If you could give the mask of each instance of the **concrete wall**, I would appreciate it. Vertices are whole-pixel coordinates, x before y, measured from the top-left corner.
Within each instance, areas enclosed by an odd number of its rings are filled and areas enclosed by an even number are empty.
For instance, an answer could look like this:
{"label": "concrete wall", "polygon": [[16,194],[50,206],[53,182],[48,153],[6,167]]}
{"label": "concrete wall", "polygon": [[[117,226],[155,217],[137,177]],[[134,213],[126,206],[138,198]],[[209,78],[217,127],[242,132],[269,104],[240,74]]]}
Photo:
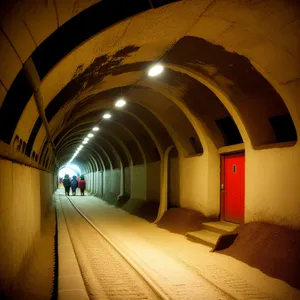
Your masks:
{"label": "concrete wall", "polygon": [[183,157],[179,157],[180,173],[180,206],[186,208],[195,210],[203,212],[206,215],[210,205],[206,205],[207,201],[207,183],[207,156],[196,156],[194,157],[185,158]]}
{"label": "concrete wall", "polygon": [[18,272],[22,263],[24,257],[33,246],[40,233],[42,216],[43,218],[51,201],[51,197],[53,190],[53,178],[52,174],[22,165],[6,160],[0,159],[0,189],[1,193],[0,200],[0,218],[1,222],[0,231],[0,289],[6,290],[12,283],[12,281]]}
{"label": "concrete wall", "polygon": [[146,165],[136,165],[132,167],[131,172],[131,193],[130,198],[133,199],[146,200],[147,196],[147,187],[146,189],[147,183],[147,170],[145,166]]}
{"label": "concrete wall", "polygon": [[178,157],[170,157],[169,159],[168,174],[168,207],[179,207],[180,205],[180,176],[179,161]]}
{"label": "concrete wall", "polygon": [[299,187],[300,173],[300,145],[293,147],[268,149],[256,151],[254,150],[246,152],[245,199],[245,222],[261,220],[273,223],[300,227],[300,191]]}
{"label": "concrete wall", "polygon": [[[285,225],[300,227],[300,191],[298,183],[300,178],[300,145],[292,147],[283,147],[258,150],[246,149],[245,184],[245,222],[256,221],[260,220]],[[210,152],[202,155],[190,157],[184,157],[179,153],[178,158],[170,156],[169,167],[169,192],[170,200],[169,204],[199,211],[208,216],[218,216],[220,212],[220,154]],[[126,209],[131,210],[145,200],[160,201],[160,162],[150,163],[151,164],[134,166],[130,174],[130,168],[125,168],[125,193],[130,193],[130,199],[126,205]],[[103,187],[104,194],[109,195],[116,201],[120,187],[120,170],[116,169],[112,171],[105,171]],[[101,192],[101,180],[99,174],[95,184],[96,194],[100,196]],[[89,178],[86,185],[90,185]],[[87,178],[94,176],[90,174]]]}
{"label": "concrete wall", "polygon": [[160,171],[161,164],[160,161],[153,163],[148,163],[147,166],[146,186],[146,199],[149,201],[154,201],[159,202],[160,200],[160,178],[161,180]]}
{"label": "concrete wall", "polygon": [[[150,163],[146,165],[136,165],[131,168],[126,167],[124,170],[124,195],[130,195],[130,198],[140,201],[155,201],[159,202],[160,198],[160,162],[153,163]],[[110,203],[116,203],[118,196],[122,194],[121,185],[121,169],[114,169],[112,170],[107,170],[103,172],[98,172],[86,174],[87,190],[97,196],[102,198]],[[103,177],[103,183],[101,178],[101,177]]]}
{"label": "concrete wall", "polygon": [[[115,169],[113,170],[109,170],[105,171],[104,175],[105,179],[105,183],[103,187],[104,191],[103,199],[109,202],[114,204],[117,200],[117,198],[120,194],[120,190],[121,170],[119,169]],[[97,181],[97,187],[99,190],[100,186],[100,182],[98,181]]]}
{"label": "concrete wall", "polygon": [[[298,144],[293,147],[272,148],[259,150],[246,149],[245,182],[245,222],[258,221],[264,221],[284,225],[290,225],[296,227],[300,227],[300,191],[299,187],[300,171],[300,147]],[[201,212],[208,216],[218,216],[220,212],[220,156],[214,156],[210,154],[208,155],[198,156],[186,158],[180,156],[180,206],[186,208],[193,209]]]}

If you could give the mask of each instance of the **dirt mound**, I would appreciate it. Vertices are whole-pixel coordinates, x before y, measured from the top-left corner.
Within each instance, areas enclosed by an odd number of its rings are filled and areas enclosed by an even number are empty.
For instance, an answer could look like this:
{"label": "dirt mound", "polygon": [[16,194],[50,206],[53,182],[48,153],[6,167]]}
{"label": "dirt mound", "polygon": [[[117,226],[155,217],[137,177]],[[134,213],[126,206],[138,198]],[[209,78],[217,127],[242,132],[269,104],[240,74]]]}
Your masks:
{"label": "dirt mound", "polygon": [[238,232],[238,236],[230,247],[224,250],[216,252],[231,256],[246,263],[251,266],[259,269],[269,276],[283,280],[292,286],[300,289],[300,231],[281,226],[260,222],[253,222],[244,225],[240,225],[235,231]]}
{"label": "dirt mound", "polygon": [[158,227],[165,229],[171,232],[180,234],[184,235],[187,232],[192,231],[196,231],[201,229],[201,223],[214,220],[216,219],[210,218],[205,217],[202,213],[193,210],[182,208],[172,208],[168,209],[158,223],[156,223]]}

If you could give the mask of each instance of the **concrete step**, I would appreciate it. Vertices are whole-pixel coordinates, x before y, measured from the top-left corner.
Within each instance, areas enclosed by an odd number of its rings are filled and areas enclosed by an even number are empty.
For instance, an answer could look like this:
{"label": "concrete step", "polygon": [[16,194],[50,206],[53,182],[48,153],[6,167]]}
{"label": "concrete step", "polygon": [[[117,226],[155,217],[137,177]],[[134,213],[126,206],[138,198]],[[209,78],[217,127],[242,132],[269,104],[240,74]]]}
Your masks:
{"label": "concrete step", "polygon": [[211,247],[213,248],[216,244],[221,234],[220,233],[216,233],[208,230],[203,229],[203,230],[191,232],[187,232],[186,235],[187,238],[195,242],[198,242]]}
{"label": "concrete step", "polygon": [[226,234],[230,232],[231,232],[237,228],[239,224],[232,223],[223,221],[218,221],[214,222],[206,222],[202,224],[202,228],[205,230],[210,231],[221,234]]}

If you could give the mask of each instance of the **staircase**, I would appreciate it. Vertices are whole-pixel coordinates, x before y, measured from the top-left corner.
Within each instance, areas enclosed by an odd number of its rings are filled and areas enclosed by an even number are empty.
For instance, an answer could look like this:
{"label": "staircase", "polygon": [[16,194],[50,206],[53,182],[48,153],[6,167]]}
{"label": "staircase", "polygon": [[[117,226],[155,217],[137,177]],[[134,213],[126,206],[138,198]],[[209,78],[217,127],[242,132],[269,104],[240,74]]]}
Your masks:
{"label": "staircase", "polygon": [[231,232],[237,228],[239,224],[230,223],[230,222],[220,221],[218,221],[214,222],[208,222],[202,223],[202,229],[198,231],[188,232],[185,235],[189,240],[203,244],[208,246],[214,249],[220,237],[224,235],[228,239],[227,243],[228,245],[228,241],[232,243],[236,237],[238,235],[234,234],[230,234]]}

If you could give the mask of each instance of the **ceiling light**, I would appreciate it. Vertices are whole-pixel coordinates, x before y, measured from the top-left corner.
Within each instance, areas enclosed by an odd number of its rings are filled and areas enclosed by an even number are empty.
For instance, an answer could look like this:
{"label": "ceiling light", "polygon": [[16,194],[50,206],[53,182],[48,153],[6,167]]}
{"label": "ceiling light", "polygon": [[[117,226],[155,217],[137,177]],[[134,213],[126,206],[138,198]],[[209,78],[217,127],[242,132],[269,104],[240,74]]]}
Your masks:
{"label": "ceiling light", "polygon": [[104,120],[105,119],[107,119],[111,118],[111,115],[107,113],[103,115]]}
{"label": "ceiling light", "polygon": [[90,133],[88,135],[89,139],[90,138],[94,136],[94,134]]}
{"label": "ceiling light", "polygon": [[87,137],[83,139],[85,140],[83,141],[88,141],[90,139]]}
{"label": "ceiling light", "polygon": [[162,72],[164,68],[162,65],[158,64],[156,65],[155,65],[148,71],[148,75],[152,77],[155,76],[159,75],[161,72],[162,74]]}
{"label": "ceiling light", "polygon": [[123,99],[121,99],[119,100],[115,103],[116,108],[117,107],[123,107],[126,103],[127,102]]}
{"label": "ceiling light", "polygon": [[95,127],[91,130],[95,131],[99,131],[99,127]]}
{"label": "ceiling light", "polygon": [[87,141],[83,141],[82,144],[87,144],[88,142]]}

